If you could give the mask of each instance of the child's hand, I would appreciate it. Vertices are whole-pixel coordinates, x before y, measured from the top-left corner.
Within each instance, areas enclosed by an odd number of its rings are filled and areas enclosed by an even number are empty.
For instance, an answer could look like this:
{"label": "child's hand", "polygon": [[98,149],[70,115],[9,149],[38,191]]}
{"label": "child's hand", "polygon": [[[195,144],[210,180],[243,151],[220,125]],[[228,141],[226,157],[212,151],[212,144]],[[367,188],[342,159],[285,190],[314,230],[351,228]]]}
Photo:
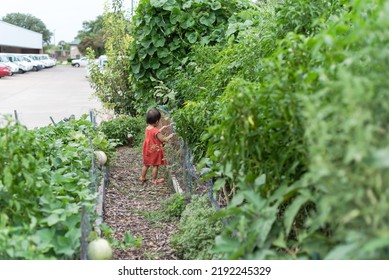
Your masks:
{"label": "child's hand", "polygon": [[169,137],[168,135],[166,139],[169,140],[176,134],[174,133],[170,134]]}
{"label": "child's hand", "polygon": [[162,127],[158,130],[161,132],[165,129],[169,127],[169,125],[167,125]]}

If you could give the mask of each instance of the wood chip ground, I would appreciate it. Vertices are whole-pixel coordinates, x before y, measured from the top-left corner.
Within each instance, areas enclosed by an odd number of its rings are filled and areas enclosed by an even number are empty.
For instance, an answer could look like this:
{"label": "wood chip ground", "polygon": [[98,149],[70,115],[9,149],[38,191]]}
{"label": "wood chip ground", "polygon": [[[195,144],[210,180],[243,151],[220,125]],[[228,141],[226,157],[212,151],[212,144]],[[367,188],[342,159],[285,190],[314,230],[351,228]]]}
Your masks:
{"label": "wood chip ground", "polygon": [[[104,210],[104,222],[112,228],[115,232],[114,237],[119,240],[123,240],[125,232],[130,231],[135,237],[142,236],[143,240],[141,246],[127,250],[114,250],[114,254],[113,258],[117,260],[128,260],[155,259],[172,260],[177,259],[174,251],[170,246],[170,239],[177,230],[176,223],[152,219],[150,212],[161,210],[160,202],[170,196],[173,192],[172,187],[165,183],[154,186],[149,179],[145,184],[139,181],[142,165],[142,154],[140,148],[121,147],[117,151],[117,156],[110,165],[109,178],[109,183],[105,191]],[[161,176],[165,175],[161,169]]]}

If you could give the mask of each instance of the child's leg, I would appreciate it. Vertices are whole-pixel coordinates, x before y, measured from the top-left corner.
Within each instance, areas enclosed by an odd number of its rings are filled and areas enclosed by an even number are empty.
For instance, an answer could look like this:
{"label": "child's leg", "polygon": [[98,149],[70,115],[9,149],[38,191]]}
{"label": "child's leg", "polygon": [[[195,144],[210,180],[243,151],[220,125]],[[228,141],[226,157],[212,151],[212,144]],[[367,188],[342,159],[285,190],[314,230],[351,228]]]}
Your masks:
{"label": "child's leg", "polygon": [[158,166],[153,166],[152,175],[152,182],[155,184],[164,182],[164,178],[157,179],[158,175]]}
{"label": "child's leg", "polygon": [[146,181],[146,176],[149,166],[143,165],[140,179],[142,181]]}
{"label": "child's leg", "polygon": [[158,175],[158,166],[153,166],[152,173],[152,179],[155,180],[157,179]]}

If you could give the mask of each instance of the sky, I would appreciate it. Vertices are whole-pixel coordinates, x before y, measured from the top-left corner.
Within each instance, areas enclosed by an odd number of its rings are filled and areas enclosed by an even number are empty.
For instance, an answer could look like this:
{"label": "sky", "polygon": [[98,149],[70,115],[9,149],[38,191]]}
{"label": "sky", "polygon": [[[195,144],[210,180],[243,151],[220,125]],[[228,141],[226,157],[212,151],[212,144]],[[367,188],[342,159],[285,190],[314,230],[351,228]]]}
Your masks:
{"label": "sky", "polygon": [[[36,17],[42,21],[50,31],[54,34],[51,39],[51,43],[56,44],[60,41],[70,42],[74,40],[77,35],[79,30],[82,30],[82,23],[85,21],[95,20],[98,16],[103,14],[104,10],[104,4],[106,0],[23,0],[0,0],[0,19],[7,14],[16,12],[30,14]],[[123,5],[128,12],[131,7],[131,0],[124,0]]]}

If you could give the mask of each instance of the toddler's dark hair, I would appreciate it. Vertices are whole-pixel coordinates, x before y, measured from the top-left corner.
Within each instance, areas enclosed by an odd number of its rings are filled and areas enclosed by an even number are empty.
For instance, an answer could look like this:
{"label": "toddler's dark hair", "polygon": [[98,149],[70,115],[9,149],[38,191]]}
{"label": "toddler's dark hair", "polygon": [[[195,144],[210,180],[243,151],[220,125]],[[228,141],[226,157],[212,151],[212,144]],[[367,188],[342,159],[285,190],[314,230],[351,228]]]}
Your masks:
{"label": "toddler's dark hair", "polygon": [[147,124],[153,124],[160,120],[161,118],[161,113],[155,108],[153,108],[148,111],[146,115],[146,120]]}

